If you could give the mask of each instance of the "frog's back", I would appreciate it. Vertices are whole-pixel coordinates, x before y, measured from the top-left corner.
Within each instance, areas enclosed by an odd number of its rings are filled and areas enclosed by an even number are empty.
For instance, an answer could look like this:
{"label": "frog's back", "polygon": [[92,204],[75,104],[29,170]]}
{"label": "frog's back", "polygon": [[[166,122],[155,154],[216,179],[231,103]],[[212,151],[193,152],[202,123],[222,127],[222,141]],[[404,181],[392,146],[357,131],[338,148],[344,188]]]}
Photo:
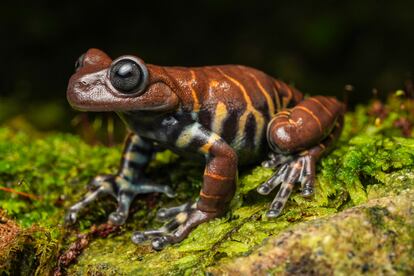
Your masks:
{"label": "frog's back", "polygon": [[182,112],[191,113],[193,117],[205,127],[219,135],[238,152],[240,162],[245,164],[247,160],[254,161],[254,157],[262,154],[267,147],[265,135],[268,121],[280,110],[300,96],[294,89],[256,69],[238,65],[224,65],[220,66],[214,66],[187,68],[179,67],[165,67],[167,74],[175,81],[177,88],[177,95],[180,99]]}

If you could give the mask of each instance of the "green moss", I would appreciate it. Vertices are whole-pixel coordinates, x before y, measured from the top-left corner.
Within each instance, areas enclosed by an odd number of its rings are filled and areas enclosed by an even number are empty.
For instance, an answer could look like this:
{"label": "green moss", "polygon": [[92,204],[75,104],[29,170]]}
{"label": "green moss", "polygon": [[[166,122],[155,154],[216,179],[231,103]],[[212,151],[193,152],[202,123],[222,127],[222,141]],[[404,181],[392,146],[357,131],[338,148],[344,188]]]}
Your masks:
{"label": "green moss", "polygon": [[[353,113],[347,113],[343,135],[334,150],[319,163],[316,183],[315,196],[311,199],[304,199],[295,191],[280,217],[270,220],[264,215],[274,195],[259,196],[254,189],[273,174],[272,170],[259,167],[247,169],[240,172],[236,195],[226,216],[201,225],[185,240],[160,252],[151,251],[149,244],[138,246],[131,244],[130,238],[133,231],[160,226],[154,218],[157,209],[161,206],[171,206],[196,198],[202,181],[202,168],[193,166],[192,162],[185,161],[168,151],[156,155],[147,172],[150,177],[159,183],[171,185],[179,195],[176,199],[169,199],[161,195],[139,196],[134,205],[136,211],[121,230],[120,234],[103,239],[96,239],[80,257],[77,264],[69,267],[69,273],[81,275],[100,271],[105,274],[176,274],[199,273],[213,266],[217,267],[233,262],[234,258],[250,254],[269,237],[278,235],[300,223],[332,215],[342,210],[364,203],[368,200],[389,195],[397,195],[405,189],[413,187],[414,145],[413,139],[401,137],[401,130],[394,127],[394,119],[404,116],[413,121],[406,109],[401,109],[401,104],[408,106],[412,103],[397,97],[391,97],[388,107],[388,116],[380,120],[368,114],[367,107],[359,106]],[[50,134],[36,138],[26,132],[18,132],[4,126],[0,131],[0,172],[1,186],[37,196],[33,199],[0,191],[0,206],[25,229],[35,225],[45,230],[43,236],[36,239],[45,262],[55,259],[57,250],[67,248],[69,242],[74,240],[76,232],[85,231],[94,223],[104,222],[107,216],[115,207],[115,203],[109,199],[93,204],[82,214],[80,222],[73,230],[62,227],[64,211],[84,193],[87,181],[98,173],[115,173],[121,153],[121,147],[88,146],[76,136],[64,134]],[[315,262],[304,255],[296,264],[290,264],[290,271],[297,271],[299,264]],[[371,218],[381,224],[380,217],[373,210]]]}

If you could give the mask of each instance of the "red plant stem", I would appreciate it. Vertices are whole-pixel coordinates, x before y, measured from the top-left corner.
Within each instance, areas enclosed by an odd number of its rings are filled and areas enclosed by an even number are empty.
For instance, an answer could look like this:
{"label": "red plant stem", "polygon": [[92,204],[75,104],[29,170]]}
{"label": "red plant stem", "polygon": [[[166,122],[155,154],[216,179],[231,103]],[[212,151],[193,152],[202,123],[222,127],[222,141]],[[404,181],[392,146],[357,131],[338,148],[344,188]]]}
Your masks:
{"label": "red plant stem", "polygon": [[0,186],[0,190],[11,193],[17,194],[21,196],[29,198],[35,200],[40,200],[42,199],[38,196],[31,194],[15,190],[15,189],[4,187]]}

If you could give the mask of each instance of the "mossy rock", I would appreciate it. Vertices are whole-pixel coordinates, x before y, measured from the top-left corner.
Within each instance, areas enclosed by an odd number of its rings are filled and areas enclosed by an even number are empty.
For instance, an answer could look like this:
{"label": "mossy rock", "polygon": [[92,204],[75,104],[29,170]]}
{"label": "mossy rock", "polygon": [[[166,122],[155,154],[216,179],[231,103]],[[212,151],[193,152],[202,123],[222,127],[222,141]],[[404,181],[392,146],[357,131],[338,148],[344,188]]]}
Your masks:
{"label": "mossy rock", "polygon": [[400,195],[371,200],[367,203],[346,210],[331,216],[302,223],[266,240],[264,244],[245,257],[240,257],[227,263],[207,269],[211,273],[219,275],[267,275],[272,274],[295,275],[354,275],[366,273],[373,275],[408,275],[414,271],[414,215],[414,190],[403,191]]}
{"label": "mossy rock", "polygon": [[[316,193],[312,199],[304,199],[296,191],[291,197],[281,216],[275,219],[266,219],[265,213],[274,194],[265,197],[257,194],[255,189],[272,174],[271,170],[258,167],[244,169],[240,174],[236,195],[226,216],[201,225],[179,244],[168,247],[160,252],[153,251],[148,244],[138,246],[131,243],[130,239],[133,231],[156,227],[162,224],[154,220],[157,208],[175,205],[196,198],[202,181],[202,168],[180,159],[169,151],[158,154],[147,170],[148,175],[160,184],[170,184],[180,196],[172,200],[162,195],[139,196],[134,203],[134,212],[120,230],[105,238],[95,238],[72,265],[65,268],[67,273],[75,275],[143,275],[148,274],[167,275],[196,274],[250,271],[261,273],[290,273],[335,272],[335,268],[347,274],[383,269],[379,264],[388,253],[395,257],[385,272],[408,272],[414,269],[405,262],[412,252],[407,243],[413,243],[412,228],[412,219],[397,210],[406,210],[408,205],[399,205],[407,202],[414,184],[414,139],[402,137],[402,129],[395,122],[401,118],[414,123],[413,101],[395,96],[388,100],[386,116],[374,114],[365,106],[360,106],[353,112],[347,113],[344,131],[334,150],[319,163],[316,184]],[[68,249],[79,233],[88,233],[91,226],[105,222],[108,215],[115,207],[115,203],[107,197],[93,204],[81,214],[79,223],[70,228],[63,226],[63,219],[66,209],[83,195],[88,180],[98,173],[115,173],[121,153],[121,147],[89,146],[76,136],[67,134],[35,134],[14,130],[3,126],[0,130],[0,175],[1,182],[0,205],[14,221],[18,228],[28,232],[29,240],[21,240],[19,244],[34,244],[33,253],[37,261],[30,265],[30,274],[46,274],[52,272],[57,263],[58,255]],[[378,254],[362,257],[372,251],[374,236],[381,240],[389,229],[393,231],[395,246],[383,246]],[[274,260],[255,257],[262,253],[272,255],[275,250],[282,250],[288,263],[279,263]],[[356,223],[358,219],[369,222],[366,226],[367,234],[355,240],[350,232],[363,233],[361,226]],[[350,248],[354,256],[346,263],[337,263],[345,254],[342,248]],[[332,236],[320,257],[318,249],[326,236]],[[347,226],[343,221],[349,221],[348,231],[341,235],[332,230]],[[332,241],[341,238],[341,247],[332,246]],[[302,246],[303,250],[289,250],[289,245]],[[3,271],[15,273],[11,265]],[[8,255],[11,262],[21,259]],[[390,206],[394,203],[397,207],[395,213]],[[242,261],[253,265],[242,266]]]}

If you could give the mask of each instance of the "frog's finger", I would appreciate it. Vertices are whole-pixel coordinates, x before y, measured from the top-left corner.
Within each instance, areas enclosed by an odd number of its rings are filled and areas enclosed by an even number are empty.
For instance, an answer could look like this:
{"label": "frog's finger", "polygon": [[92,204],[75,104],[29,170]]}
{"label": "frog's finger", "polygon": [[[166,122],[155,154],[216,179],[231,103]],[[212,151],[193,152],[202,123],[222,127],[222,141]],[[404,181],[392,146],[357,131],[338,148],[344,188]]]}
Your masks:
{"label": "frog's finger", "polygon": [[173,218],[175,216],[181,212],[188,211],[192,209],[195,209],[196,205],[197,204],[192,204],[191,202],[187,202],[187,203],[177,206],[169,208],[161,208],[157,213],[157,219],[162,221]]}
{"label": "frog's finger", "polygon": [[313,195],[314,193],[314,177],[313,177],[309,175],[309,176],[306,177],[303,182],[301,195],[304,197],[309,197]]}
{"label": "frog's finger", "polygon": [[[187,220],[191,209],[187,209],[185,210],[180,212],[176,214],[174,218],[168,222],[163,226],[161,228],[143,231],[137,231],[133,233],[132,240],[135,244],[140,244],[153,237],[158,237],[164,234],[168,234],[169,233],[177,228]],[[188,204],[184,204],[182,205],[174,208],[183,207],[181,206],[186,205]],[[187,205],[191,206],[191,203]]]}
{"label": "frog's finger", "polygon": [[303,197],[307,197],[312,196],[314,192],[315,172],[315,162],[308,156],[304,156],[303,159],[303,166],[299,180],[301,184],[301,190],[302,190],[301,194]]}
{"label": "frog's finger", "polygon": [[117,198],[118,204],[117,210],[109,215],[109,216],[108,220],[117,225],[121,225],[125,223],[127,219],[129,212],[130,206],[133,200],[136,195],[136,193],[128,191],[122,191],[122,189],[119,193]]}
{"label": "frog's finger", "polygon": [[268,154],[269,160],[264,161],[261,165],[266,168],[270,168],[274,169],[285,163],[287,163],[291,158],[290,156],[286,156],[281,154],[277,154],[273,152],[272,152]]}
{"label": "frog's finger", "polygon": [[171,220],[163,226],[161,228],[152,230],[146,231],[135,232],[132,237],[132,241],[137,244],[143,243],[152,237],[151,243],[154,250],[161,250],[167,245],[176,243],[181,241],[196,227],[202,223],[219,216],[219,214],[215,212],[205,212],[200,210],[196,208],[190,208],[190,209],[179,213]]}
{"label": "frog's finger", "polygon": [[304,165],[304,161],[303,158],[298,158],[298,159],[294,161],[289,164],[289,170],[286,171],[284,177],[283,182],[295,183],[298,182],[303,172]]}
{"label": "frog's finger", "polygon": [[78,213],[88,205],[92,202],[96,200],[100,195],[111,193],[112,190],[109,190],[106,186],[102,186],[94,191],[92,191],[87,193],[84,198],[69,208],[69,210],[65,217],[65,223],[68,224],[73,224],[76,222]]}
{"label": "frog's finger", "polygon": [[178,227],[179,224],[178,224],[176,220],[172,220],[161,228],[148,230],[144,231],[138,231],[134,232],[131,238],[132,242],[136,244],[140,244],[154,237],[159,237],[173,230]]}
{"label": "frog's finger", "polygon": [[163,193],[167,195],[168,197],[172,198],[176,196],[176,194],[170,186],[153,184],[147,182],[142,184],[138,183],[132,186],[134,191],[138,194],[144,194],[156,192]]}
{"label": "frog's finger", "polygon": [[280,189],[277,194],[271,205],[270,209],[267,213],[266,216],[270,218],[273,218],[279,216],[285,205],[289,197],[292,192],[294,185],[294,183],[287,182],[283,182]]}
{"label": "frog's finger", "polygon": [[152,245],[153,249],[157,250],[161,250],[169,244],[173,244],[182,241],[194,228],[203,223],[218,216],[218,213],[210,212],[206,212],[196,209],[188,213],[183,216],[179,217],[181,213],[176,216],[176,221],[180,224],[174,231],[170,231],[165,234],[152,240]]}

